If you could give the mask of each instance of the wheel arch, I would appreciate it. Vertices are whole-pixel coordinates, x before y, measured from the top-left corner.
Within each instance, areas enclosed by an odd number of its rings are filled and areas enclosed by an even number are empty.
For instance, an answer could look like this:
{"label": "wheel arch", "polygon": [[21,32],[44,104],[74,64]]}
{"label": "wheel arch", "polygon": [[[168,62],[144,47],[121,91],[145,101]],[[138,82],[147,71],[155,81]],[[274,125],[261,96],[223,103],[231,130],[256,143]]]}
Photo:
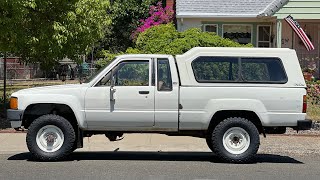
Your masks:
{"label": "wheel arch", "polygon": [[72,107],[66,104],[62,103],[35,103],[27,106],[24,112],[23,117],[22,125],[26,128],[28,128],[31,123],[37,118],[44,115],[49,114],[55,114],[63,117],[69,121],[75,128],[81,125],[79,122],[79,118]]}
{"label": "wheel arch", "polygon": [[215,127],[222,121],[225,119],[233,117],[239,117],[244,118],[252,122],[256,127],[258,129],[259,133],[263,133],[264,132],[261,120],[256,112],[248,110],[219,110],[221,111],[217,111],[211,118],[209,125],[207,129],[209,131],[213,129]]}

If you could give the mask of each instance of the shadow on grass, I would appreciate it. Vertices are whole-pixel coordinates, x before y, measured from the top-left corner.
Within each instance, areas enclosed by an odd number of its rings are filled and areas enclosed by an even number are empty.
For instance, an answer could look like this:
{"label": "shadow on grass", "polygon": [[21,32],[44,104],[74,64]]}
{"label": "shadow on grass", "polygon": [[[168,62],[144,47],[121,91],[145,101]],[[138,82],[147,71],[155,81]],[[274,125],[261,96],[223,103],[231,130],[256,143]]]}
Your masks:
{"label": "shadow on grass", "polygon": [[[59,162],[67,161],[71,161],[94,160],[124,160],[145,161],[185,161],[206,162],[219,163],[223,163],[219,158],[212,153],[208,152],[160,152],[128,151],[117,151],[117,149],[113,152],[75,152],[65,159]],[[269,154],[257,154],[252,163],[277,163],[300,164],[304,163],[293,158],[286,156],[277,155]],[[29,161],[38,161],[34,159],[31,153],[21,153],[12,156],[7,159],[10,160],[15,160],[20,161],[24,160]]]}

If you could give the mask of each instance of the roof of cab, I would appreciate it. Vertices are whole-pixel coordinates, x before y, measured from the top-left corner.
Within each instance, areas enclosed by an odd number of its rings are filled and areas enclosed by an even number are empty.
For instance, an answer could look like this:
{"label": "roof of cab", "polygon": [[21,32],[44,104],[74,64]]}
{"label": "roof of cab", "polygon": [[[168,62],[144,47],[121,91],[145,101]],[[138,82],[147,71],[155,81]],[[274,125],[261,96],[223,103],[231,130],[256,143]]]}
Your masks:
{"label": "roof of cab", "polygon": [[128,59],[133,58],[167,58],[171,55],[161,54],[124,54],[126,55],[120,55],[116,57],[118,58],[122,58],[120,59],[126,58],[130,58]]}

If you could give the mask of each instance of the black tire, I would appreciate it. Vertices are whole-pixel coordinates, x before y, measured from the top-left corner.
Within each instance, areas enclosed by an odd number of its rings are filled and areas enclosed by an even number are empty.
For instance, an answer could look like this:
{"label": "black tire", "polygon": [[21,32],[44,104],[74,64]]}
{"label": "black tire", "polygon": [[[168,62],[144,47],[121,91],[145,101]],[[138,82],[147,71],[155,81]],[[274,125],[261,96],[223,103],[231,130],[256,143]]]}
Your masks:
{"label": "black tire", "polygon": [[210,150],[213,151],[213,146],[211,136],[212,138],[212,134],[210,133],[206,138],[206,142]]}
{"label": "black tire", "polygon": [[[244,118],[234,117],[230,118],[228,118],[219,123],[212,131],[212,149],[215,155],[216,155],[220,158],[225,162],[232,163],[248,163],[252,161],[258,150],[259,149],[260,141],[259,133],[257,128],[253,123],[248,120]],[[229,130],[231,130],[231,128],[239,128],[243,130],[249,135],[248,139],[250,139],[250,142],[247,148],[244,152],[239,152],[239,154],[231,153],[226,149],[223,142],[224,134]],[[225,141],[226,143],[229,141]]]}
{"label": "black tire", "polygon": [[[28,129],[28,132],[26,138],[27,146],[29,150],[33,155],[36,159],[44,161],[55,161],[60,160],[68,156],[74,149],[74,145],[76,141],[76,137],[74,129],[70,122],[68,121],[64,118],[60,116],[51,114],[49,115],[45,115],[38,118],[32,122]],[[62,131],[64,138],[64,140],[61,147],[56,151],[52,152],[46,152],[42,150],[41,149],[38,145],[36,140],[38,131],[43,127],[48,126],[46,125],[50,125],[58,127]]]}

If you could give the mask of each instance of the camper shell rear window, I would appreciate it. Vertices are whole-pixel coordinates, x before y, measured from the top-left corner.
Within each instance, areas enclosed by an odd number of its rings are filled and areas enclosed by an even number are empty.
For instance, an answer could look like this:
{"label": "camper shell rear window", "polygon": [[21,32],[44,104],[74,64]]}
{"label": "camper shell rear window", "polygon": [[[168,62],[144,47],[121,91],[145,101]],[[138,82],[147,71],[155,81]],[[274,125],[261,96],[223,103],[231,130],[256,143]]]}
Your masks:
{"label": "camper shell rear window", "polygon": [[281,60],[276,57],[231,57],[209,56],[200,56],[194,60],[191,64],[196,81],[200,83],[216,82],[245,83],[267,83],[282,84],[286,83],[288,79]]}

